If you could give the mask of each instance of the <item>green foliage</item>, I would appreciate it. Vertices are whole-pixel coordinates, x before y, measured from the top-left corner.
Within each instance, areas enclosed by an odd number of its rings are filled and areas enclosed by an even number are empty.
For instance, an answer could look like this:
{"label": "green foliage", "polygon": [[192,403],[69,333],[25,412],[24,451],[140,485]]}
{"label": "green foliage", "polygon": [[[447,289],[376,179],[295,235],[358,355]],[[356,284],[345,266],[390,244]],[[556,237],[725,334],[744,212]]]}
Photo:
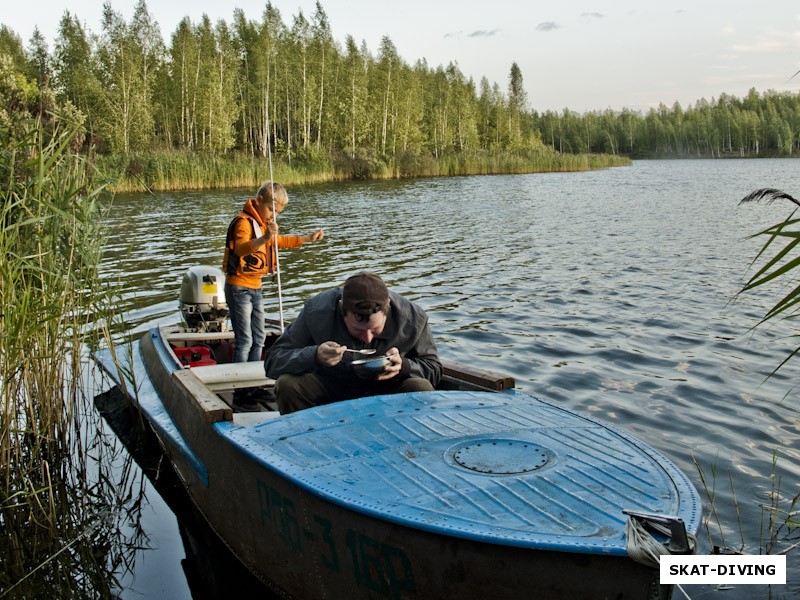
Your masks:
{"label": "green foliage", "polygon": [[96,75],[101,85],[99,99],[96,107],[97,115],[95,122],[99,139],[104,147],[114,152],[126,153],[147,148],[155,136],[155,122],[158,106],[154,93],[158,73],[163,65],[164,49],[159,27],[148,12],[144,0],[138,0],[131,23],[126,23],[120,14],[113,11],[110,4],[104,4],[102,20],[103,33],[100,38],[96,56]]}
{"label": "green foliage", "polygon": [[[390,157],[363,150],[335,152],[331,155],[310,147],[297,153],[291,161],[284,155],[273,158],[274,179],[290,185],[350,179],[379,179],[481,174],[578,171],[630,165],[629,158],[606,155],[561,155],[547,148],[526,151],[450,153],[437,157],[409,152]],[[269,159],[240,154],[220,155],[193,152],[157,151],[151,153],[97,157],[95,167],[113,181],[109,188],[117,192],[202,189],[251,188],[263,181],[269,171]]]}
{"label": "green foliage", "polygon": [[16,68],[13,58],[8,54],[0,52],[0,144],[5,146],[9,141],[13,132],[22,130],[33,117],[37,108],[40,92],[38,86],[33,82],[28,80],[23,73]]}
{"label": "green foliage", "polygon": [[24,72],[27,63],[27,59],[22,42],[18,35],[5,25],[0,23],[0,55],[6,55],[10,58],[13,68],[20,72]]}
{"label": "green foliage", "polygon": [[84,129],[80,131],[75,140],[75,146],[80,149],[88,138],[91,144],[96,142],[97,130],[95,123],[99,118],[103,93],[102,86],[98,77],[98,67],[92,43],[79,20],[66,11],[60,22],[58,35],[53,52],[53,65],[54,75],[53,86],[58,104],[64,106],[71,104],[84,119]]}
{"label": "green foliage", "polygon": [[[117,192],[239,188],[256,186],[269,176],[269,159],[240,154],[221,155],[183,151],[155,151],[147,153],[96,157],[95,168],[113,181],[110,188]],[[273,166],[274,178],[288,185],[343,179],[343,175],[337,174],[324,158],[309,158],[309,163],[298,161],[275,160]]]}
{"label": "green foliage", "polygon": [[[327,16],[319,1],[309,19],[300,10],[288,24],[270,2],[259,20],[248,20],[240,9],[234,12],[233,22],[182,19],[166,46],[144,0],[139,0],[129,23],[105,4],[99,37],[85,31],[77,17],[65,12],[51,58],[41,37],[33,39],[27,54],[11,30],[0,29],[0,53],[10,56],[4,70],[18,73],[45,89],[51,80],[59,105],[69,101],[85,119],[85,149],[106,154],[134,154],[170,150],[267,157],[270,152],[281,155],[293,169],[295,160],[305,161],[310,148],[359,177],[378,172],[407,173],[410,165],[458,153],[536,151],[541,141],[557,152],[572,154],[607,154],[641,158],[668,158],[750,156],[793,156],[800,148],[800,95],[752,90],[744,100],[724,94],[709,102],[703,99],[688,108],[659,106],[643,114],[632,110],[572,113],[531,112],[519,64],[511,63],[506,93],[483,78],[477,85],[453,63],[432,68],[423,59],[412,65],[400,56],[390,38],[383,36],[376,53],[348,35],[340,45],[334,39]],[[42,89],[38,98],[47,98],[47,90]]]}
{"label": "green foliage", "polygon": [[113,521],[114,492],[109,477],[110,464],[101,462],[89,470],[90,455],[96,457],[102,452],[85,420],[91,411],[83,388],[85,349],[94,339],[94,325],[107,317],[107,302],[101,302],[99,269],[102,239],[97,206],[103,188],[94,181],[84,159],[70,151],[79,124],[51,114],[48,123],[18,111],[21,120],[11,128],[0,128],[4,141],[0,163],[0,347],[0,502],[0,597],[110,597],[108,571],[117,565],[101,527]]}
{"label": "green foliage", "polygon": [[[766,240],[752,264],[756,264],[763,261],[741,291],[740,294],[768,285],[780,284],[779,289],[787,290],[783,296],[763,317],[759,325],[776,318],[795,319],[800,316],[800,286],[796,281],[796,275],[800,266],[800,218],[796,217],[796,210],[783,222],[773,225],[757,233],[753,237],[765,236]],[[763,200],[770,202],[784,199],[800,207],[800,202],[788,194],[772,188],[765,188],[756,191],[743,198],[740,203],[754,202]],[[800,351],[799,346],[777,367],[776,371]]]}
{"label": "green foliage", "polygon": [[85,116],[89,146],[103,154],[138,154],[166,149],[224,154],[230,152],[266,157],[269,149],[282,155],[289,165],[308,156],[309,149],[327,154],[332,162],[349,153],[351,163],[344,170],[362,175],[390,168],[400,154],[407,165],[409,154],[439,158],[455,151],[526,150],[540,137],[526,112],[522,76],[517,65],[512,65],[510,97],[498,92],[478,98],[475,85],[453,64],[431,70],[423,61],[412,66],[405,62],[388,36],[382,39],[376,55],[348,35],[342,47],[335,42],[325,10],[318,1],[310,19],[299,11],[287,26],[277,9],[268,2],[260,21],[250,21],[238,10],[231,24],[219,20],[214,26],[206,16],[197,25],[185,18],[171,35],[166,47],[144,1],[139,0],[129,23],[107,3],[102,10],[102,34],[95,38],[69,12],[63,16],[51,61],[45,60],[45,44],[35,44],[35,60],[25,64],[51,65],[59,102],[69,101]]}
{"label": "green foliage", "polygon": [[713,101],[700,100],[685,110],[677,103],[670,109],[663,105],[644,114],[627,110],[618,113],[610,110],[579,115],[566,110],[561,114],[549,112],[534,116],[535,128],[540,131],[543,140],[556,150],[578,153],[582,152],[621,153],[636,158],[705,158],[773,156],[793,156],[800,152],[800,137],[796,132],[800,131],[800,94],[769,91],[761,94],[752,89],[746,98],[739,99],[723,93]]}

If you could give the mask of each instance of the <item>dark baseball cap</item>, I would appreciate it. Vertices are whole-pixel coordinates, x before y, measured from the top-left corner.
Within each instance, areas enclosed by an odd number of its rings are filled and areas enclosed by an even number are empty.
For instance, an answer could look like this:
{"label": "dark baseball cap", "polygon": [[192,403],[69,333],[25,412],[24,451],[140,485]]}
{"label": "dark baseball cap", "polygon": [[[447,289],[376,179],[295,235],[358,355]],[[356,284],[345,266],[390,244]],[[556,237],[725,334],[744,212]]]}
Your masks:
{"label": "dark baseball cap", "polygon": [[387,312],[389,305],[389,294],[387,286],[379,276],[369,272],[361,272],[348,278],[344,285],[342,295],[342,307],[344,311],[364,315],[368,315],[380,311]]}

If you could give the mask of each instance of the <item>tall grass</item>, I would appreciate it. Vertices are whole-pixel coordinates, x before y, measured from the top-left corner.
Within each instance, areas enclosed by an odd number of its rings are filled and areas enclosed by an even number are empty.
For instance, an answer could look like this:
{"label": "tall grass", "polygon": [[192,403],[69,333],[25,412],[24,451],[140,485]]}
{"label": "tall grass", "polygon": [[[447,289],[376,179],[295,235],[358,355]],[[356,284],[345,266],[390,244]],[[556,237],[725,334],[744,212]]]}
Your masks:
{"label": "tall grass", "polygon": [[[283,155],[275,157],[273,165],[274,179],[293,185],[355,179],[377,179],[580,171],[631,165],[627,157],[593,154],[581,155],[561,154],[543,146],[534,149],[515,151],[449,153],[438,157],[413,153],[401,154],[395,157],[383,157],[363,150],[349,153],[339,153],[329,156],[323,153],[310,151],[290,159]],[[98,169],[114,179],[111,189],[120,192],[128,192],[256,187],[267,177],[269,166],[267,158],[244,155],[217,155],[172,151],[159,151],[144,155],[98,157],[95,162]]]}
{"label": "tall grass", "polygon": [[[766,501],[759,503],[761,518],[759,539],[745,539],[740,505],[733,482],[732,474],[728,471],[728,482],[732,496],[733,507],[737,516],[738,524],[723,523],[719,514],[718,501],[718,473],[716,465],[712,464],[708,472],[695,460],[695,466],[699,475],[708,505],[704,516],[703,523],[709,546],[716,552],[773,554],[786,555],[796,553],[800,547],[800,494],[786,496],[782,488],[782,481],[777,469],[778,452],[776,449],[773,453],[770,475],[762,477],[769,483],[769,488],[764,494]],[[728,530],[732,537],[725,537]]]}
{"label": "tall grass", "polygon": [[92,324],[103,317],[104,308],[97,295],[102,245],[97,205],[104,187],[92,180],[90,168],[70,150],[75,128],[55,120],[43,126],[41,121],[32,121],[5,136],[0,158],[0,340],[0,576],[0,597],[110,597],[109,569],[112,559],[107,528],[115,522],[113,491],[105,464],[98,460],[99,448],[84,384],[86,345],[94,334]]}
{"label": "tall grass", "polygon": [[[161,151],[143,155],[96,157],[95,168],[113,180],[108,189],[116,192],[138,192],[180,190],[255,188],[269,176],[269,159],[247,155],[211,155],[202,153]],[[290,185],[331,181],[346,178],[327,165],[309,164],[298,160],[291,163],[283,160],[275,160],[273,167],[274,178]]]}

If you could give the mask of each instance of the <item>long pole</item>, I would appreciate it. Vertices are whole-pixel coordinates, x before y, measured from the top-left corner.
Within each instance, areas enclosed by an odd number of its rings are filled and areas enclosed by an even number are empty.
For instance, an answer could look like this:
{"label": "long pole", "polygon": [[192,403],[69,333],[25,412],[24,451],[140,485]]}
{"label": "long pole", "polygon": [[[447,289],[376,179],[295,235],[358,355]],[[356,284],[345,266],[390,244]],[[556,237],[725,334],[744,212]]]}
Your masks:
{"label": "long pole", "polygon": [[[272,208],[273,219],[277,222],[277,214],[276,210],[274,186],[273,166],[271,148],[271,136],[269,114],[269,97],[266,98],[266,107],[267,143],[270,181],[271,188]],[[284,330],[284,316],[282,298],[281,273],[280,271],[279,252],[278,235],[275,235],[274,241],[276,264],[276,276],[278,296],[280,327],[281,334]]]}

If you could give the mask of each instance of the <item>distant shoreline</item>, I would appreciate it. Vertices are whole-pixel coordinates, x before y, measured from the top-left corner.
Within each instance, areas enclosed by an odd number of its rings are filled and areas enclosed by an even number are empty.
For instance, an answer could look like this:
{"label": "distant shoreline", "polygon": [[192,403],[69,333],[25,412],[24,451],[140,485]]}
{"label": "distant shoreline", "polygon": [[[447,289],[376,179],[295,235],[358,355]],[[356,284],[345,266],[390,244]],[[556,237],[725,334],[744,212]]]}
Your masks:
{"label": "distant shoreline", "polygon": [[[274,160],[272,167],[273,179],[290,186],[334,181],[404,179],[432,177],[588,171],[621,166],[629,166],[633,163],[629,157],[598,154],[562,154],[545,149],[534,151],[479,152],[449,155],[442,157],[416,157],[406,160],[374,160],[359,159],[308,164],[298,161]],[[109,182],[107,189],[114,193],[243,188],[254,188],[271,176],[268,158],[238,155],[211,156],[201,153],[170,151],[150,154],[96,157],[94,165],[98,175]]]}

